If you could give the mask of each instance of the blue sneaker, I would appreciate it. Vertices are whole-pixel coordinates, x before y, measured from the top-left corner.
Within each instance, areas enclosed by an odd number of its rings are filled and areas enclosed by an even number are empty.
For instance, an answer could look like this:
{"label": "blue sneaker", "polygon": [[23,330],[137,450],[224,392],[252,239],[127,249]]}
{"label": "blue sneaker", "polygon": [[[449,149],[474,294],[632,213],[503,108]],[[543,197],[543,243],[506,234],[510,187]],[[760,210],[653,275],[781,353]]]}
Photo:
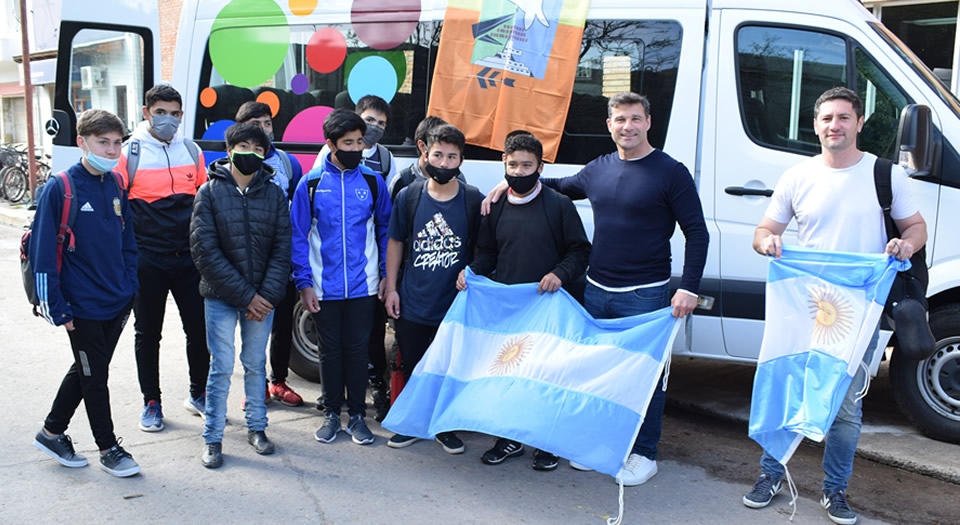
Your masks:
{"label": "blue sneaker", "polygon": [[205,419],[205,393],[195,398],[190,396],[184,400],[184,405],[185,409],[192,414],[200,416],[203,419]]}
{"label": "blue sneaker", "polygon": [[155,400],[150,400],[142,411],[139,426],[140,430],[147,432],[157,432],[163,430],[163,419],[162,410],[159,402]]}

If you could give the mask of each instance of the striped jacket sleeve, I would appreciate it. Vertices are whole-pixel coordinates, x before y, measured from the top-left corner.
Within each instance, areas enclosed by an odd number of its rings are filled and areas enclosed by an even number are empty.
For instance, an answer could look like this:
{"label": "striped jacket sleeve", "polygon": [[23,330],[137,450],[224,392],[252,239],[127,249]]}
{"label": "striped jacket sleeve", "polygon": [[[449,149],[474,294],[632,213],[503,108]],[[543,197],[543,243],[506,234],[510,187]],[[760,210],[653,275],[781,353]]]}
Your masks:
{"label": "striped jacket sleeve", "polygon": [[73,319],[73,315],[69,305],[61,292],[60,285],[60,277],[57,267],[57,238],[63,203],[63,195],[55,181],[51,180],[51,186],[41,193],[37,206],[29,247],[29,255],[34,276],[36,290],[39,301],[38,311],[49,323],[59,326]]}

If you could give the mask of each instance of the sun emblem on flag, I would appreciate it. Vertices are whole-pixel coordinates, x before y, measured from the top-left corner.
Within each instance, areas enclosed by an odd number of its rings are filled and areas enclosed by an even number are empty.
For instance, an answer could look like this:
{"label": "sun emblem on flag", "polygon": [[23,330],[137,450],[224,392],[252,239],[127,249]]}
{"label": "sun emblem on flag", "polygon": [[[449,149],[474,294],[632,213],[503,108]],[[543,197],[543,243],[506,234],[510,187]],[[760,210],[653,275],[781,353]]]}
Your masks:
{"label": "sun emblem on flag", "polygon": [[504,375],[513,372],[520,364],[529,351],[531,343],[530,338],[525,335],[508,339],[501,348],[493,362],[490,366],[489,371],[492,375]]}
{"label": "sun emblem on flag", "polygon": [[853,308],[841,295],[835,288],[827,286],[819,286],[809,288],[809,310],[816,322],[813,331],[813,339],[820,344],[833,344],[839,342],[849,333],[852,326]]}

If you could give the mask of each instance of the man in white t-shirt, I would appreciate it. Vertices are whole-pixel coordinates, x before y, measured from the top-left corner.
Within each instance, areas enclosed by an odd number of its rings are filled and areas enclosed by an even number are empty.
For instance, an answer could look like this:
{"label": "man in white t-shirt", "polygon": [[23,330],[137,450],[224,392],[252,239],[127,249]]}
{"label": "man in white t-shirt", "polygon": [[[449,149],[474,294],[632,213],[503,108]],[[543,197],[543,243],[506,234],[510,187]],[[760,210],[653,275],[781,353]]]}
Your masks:
{"label": "man in white t-shirt", "polygon": [[[911,257],[927,240],[926,225],[909,190],[905,171],[897,165],[892,166],[891,181],[893,197],[891,215],[902,237],[887,240],[883,214],[877,196],[873,173],[876,156],[859,150],[856,143],[864,122],[862,101],[854,91],[840,86],[826,91],[816,101],[814,109],[814,129],[821,142],[822,153],[787,170],[779,181],[765,216],[756,229],[753,248],[762,255],[782,256],[781,236],[792,219],[797,219],[800,246],[830,251],[868,253],[886,253],[902,261]],[[845,493],[861,428],[861,401],[857,395],[866,382],[866,372],[861,366],[826,437],[823,464],[825,475],[821,502],[833,523],[852,524],[858,519],[847,503]],[[783,466],[765,452],[761,462],[762,472],[751,492],[743,497],[743,504],[752,508],[764,508],[782,488]],[[878,340],[876,332],[865,355],[872,356]]]}

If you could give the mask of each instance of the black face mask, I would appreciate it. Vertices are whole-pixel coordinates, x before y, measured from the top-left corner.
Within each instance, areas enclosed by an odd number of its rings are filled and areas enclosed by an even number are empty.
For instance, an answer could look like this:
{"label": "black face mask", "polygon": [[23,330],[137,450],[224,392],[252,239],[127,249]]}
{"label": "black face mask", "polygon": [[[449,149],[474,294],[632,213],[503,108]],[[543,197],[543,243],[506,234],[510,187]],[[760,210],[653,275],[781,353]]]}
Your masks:
{"label": "black face mask", "polygon": [[336,158],[345,169],[350,170],[357,168],[360,164],[362,160],[362,150],[350,151],[339,149],[334,153]]}
{"label": "black face mask", "polygon": [[505,180],[512,191],[516,194],[525,194],[533,189],[536,185],[540,174],[535,171],[533,174],[525,176],[512,176],[508,174],[505,174]]}
{"label": "black face mask", "polygon": [[446,184],[459,174],[459,168],[444,168],[436,167],[428,163],[427,163],[425,167],[427,174],[439,184]]}
{"label": "black face mask", "polygon": [[246,176],[252,176],[260,170],[263,162],[263,157],[251,151],[245,152],[234,151],[231,155],[230,159],[232,163],[240,173]]}

